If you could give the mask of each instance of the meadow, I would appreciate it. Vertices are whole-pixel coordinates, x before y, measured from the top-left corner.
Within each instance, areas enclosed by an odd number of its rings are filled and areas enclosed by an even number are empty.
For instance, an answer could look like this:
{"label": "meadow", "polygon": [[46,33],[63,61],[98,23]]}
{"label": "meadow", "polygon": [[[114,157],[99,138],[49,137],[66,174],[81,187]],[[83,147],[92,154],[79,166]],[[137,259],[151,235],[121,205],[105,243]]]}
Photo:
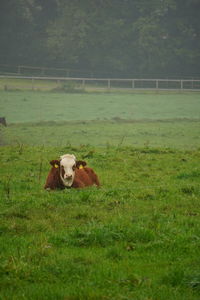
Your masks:
{"label": "meadow", "polygon": [[[1,166],[0,171],[0,268],[1,279],[0,288],[0,299],[70,299],[137,299],[141,300],[200,299],[200,222],[199,213],[200,186],[199,109],[199,94],[94,94],[76,94],[21,92],[1,92],[0,96],[1,102],[1,114],[7,116],[8,126],[0,130],[3,147],[0,147]],[[102,186],[98,189],[94,187],[80,190],[69,190],[50,192],[44,191],[43,187],[50,167],[49,160],[58,158],[63,153],[74,153],[78,159],[84,159],[98,173]]]}
{"label": "meadow", "polygon": [[25,92],[8,92],[0,91],[0,107],[1,115],[6,117],[9,126],[1,130],[6,144],[13,143],[53,146],[70,144],[74,145],[89,144],[100,147],[109,145],[116,146],[130,146],[143,147],[147,145],[154,147],[170,147],[180,149],[194,149],[200,146],[199,132],[200,132],[200,93],[165,93],[167,92],[138,94],[132,93],[90,93],[78,94],[56,93],[23,91]]}
{"label": "meadow", "polygon": [[77,93],[73,94],[65,93],[22,91],[15,91],[11,92],[0,91],[0,107],[1,115],[6,116],[8,123],[22,123],[31,122],[33,123],[54,121],[58,122],[67,121],[73,121],[116,120],[132,120],[137,121],[148,120],[152,121],[183,120],[199,120],[200,102],[200,93],[193,92],[189,93],[172,93],[162,92],[158,93],[154,92],[146,94],[147,93]]}

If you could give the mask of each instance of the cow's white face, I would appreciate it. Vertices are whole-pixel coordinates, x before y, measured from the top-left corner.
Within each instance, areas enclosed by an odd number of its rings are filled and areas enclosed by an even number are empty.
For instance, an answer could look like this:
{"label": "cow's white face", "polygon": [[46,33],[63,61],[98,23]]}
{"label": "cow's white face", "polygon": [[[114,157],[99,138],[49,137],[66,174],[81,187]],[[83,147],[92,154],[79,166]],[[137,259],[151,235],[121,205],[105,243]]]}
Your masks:
{"label": "cow's white face", "polygon": [[60,176],[63,183],[66,187],[71,187],[73,183],[75,175],[76,163],[76,157],[73,155],[67,154],[60,157]]}

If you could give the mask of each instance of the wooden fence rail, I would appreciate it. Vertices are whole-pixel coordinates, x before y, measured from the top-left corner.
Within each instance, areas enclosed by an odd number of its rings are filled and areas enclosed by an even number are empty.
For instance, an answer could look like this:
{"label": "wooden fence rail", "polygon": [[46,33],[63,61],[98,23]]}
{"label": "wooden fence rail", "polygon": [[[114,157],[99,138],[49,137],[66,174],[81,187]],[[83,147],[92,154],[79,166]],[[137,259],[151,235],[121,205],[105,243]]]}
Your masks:
{"label": "wooden fence rail", "polygon": [[66,91],[69,89],[99,89],[103,90],[120,89],[143,90],[169,90],[200,91],[200,80],[173,79],[134,79],[98,78],[90,78],[56,77],[48,77],[42,76],[38,77],[32,76],[10,76],[0,75],[0,89],[6,89],[4,90],[15,89],[25,89],[40,90],[65,89]]}

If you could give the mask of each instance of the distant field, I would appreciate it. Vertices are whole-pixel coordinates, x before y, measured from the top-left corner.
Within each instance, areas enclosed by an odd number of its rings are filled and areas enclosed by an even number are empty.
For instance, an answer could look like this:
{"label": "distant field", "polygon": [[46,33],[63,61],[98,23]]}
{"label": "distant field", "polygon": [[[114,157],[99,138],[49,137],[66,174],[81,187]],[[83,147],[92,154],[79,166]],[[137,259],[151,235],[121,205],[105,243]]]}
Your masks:
{"label": "distant field", "polygon": [[111,94],[107,93],[93,94],[73,94],[38,92],[0,92],[0,107],[1,115],[6,117],[9,126],[6,128],[2,128],[2,133],[5,143],[22,143],[34,145],[63,145],[70,144],[74,145],[87,144],[99,146],[103,146],[112,145],[116,146],[125,145],[135,146],[170,147],[182,149],[195,148],[200,147],[200,94],[196,93],[176,94],[158,93],[134,94]]}
{"label": "distant field", "polygon": [[124,122],[94,121],[96,122],[87,122],[53,123],[55,122],[33,124],[27,123],[15,125],[12,125],[6,128],[2,128],[2,132],[5,142],[9,144],[17,143],[21,144],[53,146],[82,145],[86,145],[88,144],[99,147],[118,146],[127,146],[139,147],[143,146],[154,147],[167,147],[179,149],[194,149],[200,147],[200,122],[185,121],[179,122],[174,121],[166,122],[132,122],[128,123]]}
{"label": "distant field", "polygon": [[[35,80],[34,82],[30,79],[13,78],[7,79],[9,78],[0,78],[0,90],[14,90],[12,91],[19,90],[32,90],[34,87]],[[37,84],[37,89],[44,91],[53,89],[57,87],[57,84],[55,80],[55,82],[47,80],[37,80],[36,86]]]}
{"label": "distant field", "polygon": [[52,121],[103,120],[118,118],[129,120],[143,120],[147,119],[154,120],[179,119],[200,119],[200,93],[181,93],[169,94],[165,93],[135,94],[111,94],[107,93],[93,94],[88,93],[84,94],[51,93],[45,92],[0,92],[0,107],[1,115],[6,116],[8,123],[20,123],[29,122]]}

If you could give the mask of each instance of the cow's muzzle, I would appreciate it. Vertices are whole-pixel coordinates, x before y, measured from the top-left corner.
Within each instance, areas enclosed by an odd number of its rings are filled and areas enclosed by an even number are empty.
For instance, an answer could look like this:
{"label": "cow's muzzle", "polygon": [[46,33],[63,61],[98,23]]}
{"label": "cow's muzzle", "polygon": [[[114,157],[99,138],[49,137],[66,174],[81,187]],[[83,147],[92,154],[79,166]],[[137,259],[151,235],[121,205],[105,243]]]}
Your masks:
{"label": "cow's muzzle", "polygon": [[64,180],[68,180],[66,181],[71,180],[72,180],[72,175],[65,175],[64,178]]}

